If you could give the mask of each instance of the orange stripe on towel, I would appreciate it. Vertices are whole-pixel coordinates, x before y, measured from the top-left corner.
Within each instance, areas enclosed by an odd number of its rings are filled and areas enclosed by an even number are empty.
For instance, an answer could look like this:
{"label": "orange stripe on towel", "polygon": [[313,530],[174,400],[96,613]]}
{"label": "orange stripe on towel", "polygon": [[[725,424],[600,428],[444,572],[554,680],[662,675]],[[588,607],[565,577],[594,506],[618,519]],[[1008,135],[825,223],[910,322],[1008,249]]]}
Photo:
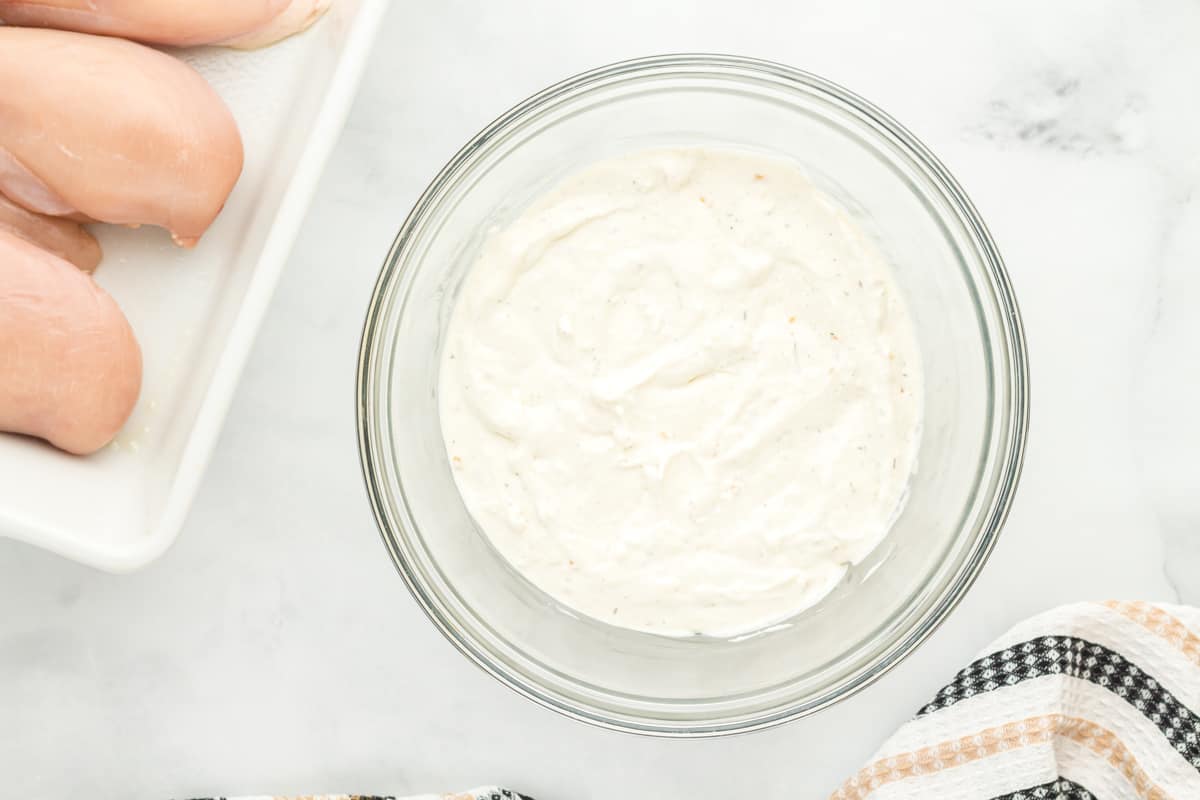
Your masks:
{"label": "orange stripe on towel", "polygon": [[1145,800],[1169,800],[1168,795],[1156,785],[1117,736],[1106,728],[1084,719],[1057,714],[1048,714],[985,729],[977,733],[877,761],[861,769],[831,796],[830,800],[866,800],[879,787],[897,781],[935,773],[1019,748],[1048,743],[1056,739],[1069,739],[1085,746],[1106,760],[1122,774]]}
{"label": "orange stripe on towel", "polygon": [[1137,623],[1164,639],[1181,652],[1196,665],[1200,666],[1200,637],[1171,614],[1151,604],[1139,601],[1107,601],[1104,605]]}

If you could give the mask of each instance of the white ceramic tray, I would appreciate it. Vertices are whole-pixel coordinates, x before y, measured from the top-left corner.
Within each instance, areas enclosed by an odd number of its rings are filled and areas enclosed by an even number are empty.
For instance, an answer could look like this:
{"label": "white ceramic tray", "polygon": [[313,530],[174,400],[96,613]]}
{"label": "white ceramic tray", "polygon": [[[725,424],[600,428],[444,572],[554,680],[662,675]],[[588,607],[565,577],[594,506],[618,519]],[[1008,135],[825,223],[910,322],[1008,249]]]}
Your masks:
{"label": "white ceramic tray", "polygon": [[326,16],[307,32],[266,50],[248,53],[205,47],[177,53],[206,76],[229,105],[239,123],[246,151],[245,170],[220,217],[194,251],[177,250],[163,231],[107,228],[97,231],[106,255],[96,276],[125,310],[142,346],[145,376],[141,398],[130,420],[112,445],[90,458],[69,457],[33,440],[0,434],[0,534],[25,541],[108,571],[126,571],[145,565],[163,553],[177,536],[211,453],[240,372],[328,156],[339,133],[386,6],[386,0],[337,0]]}

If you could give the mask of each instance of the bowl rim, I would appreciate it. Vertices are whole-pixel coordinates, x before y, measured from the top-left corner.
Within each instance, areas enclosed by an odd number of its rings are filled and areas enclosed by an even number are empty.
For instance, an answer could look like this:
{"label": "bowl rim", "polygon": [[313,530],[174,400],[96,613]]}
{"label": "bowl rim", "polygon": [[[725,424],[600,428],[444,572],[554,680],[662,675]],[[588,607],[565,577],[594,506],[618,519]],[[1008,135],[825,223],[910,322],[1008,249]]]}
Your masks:
{"label": "bowl rim", "polygon": [[[917,137],[880,108],[851,91],[818,75],[776,62],[751,57],[710,53],[678,53],[642,57],[615,62],[570,76],[512,106],[470,139],[432,179],[404,220],[386,256],[370,299],[362,332],[356,376],[356,422],[361,470],[378,531],[408,590],[428,618],[455,648],[496,680],[521,695],[564,716],[605,729],[664,738],[708,738],[765,729],[812,714],[867,688],[915,651],[949,616],[975,581],[991,553],[1009,513],[1022,470],[1029,426],[1030,380],[1024,327],[1009,277],[996,244],[978,212],[952,174]],[[910,629],[859,668],[822,690],[817,696],[715,723],[640,721],[593,706],[587,708],[506,669],[483,653],[473,638],[445,619],[441,604],[428,597],[423,583],[413,574],[396,536],[390,531],[381,496],[381,470],[375,456],[371,396],[375,383],[374,357],[378,344],[376,327],[387,290],[409,268],[399,257],[447,183],[485,144],[531,113],[587,87],[665,69],[694,72],[715,69],[755,73],[843,104],[881,128],[921,165],[952,207],[979,252],[992,298],[1001,314],[998,342],[1010,368],[997,374],[1011,404],[994,425],[1007,433],[995,454],[996,488],[980,515],[980,531],[943,594],[916,618]]]}

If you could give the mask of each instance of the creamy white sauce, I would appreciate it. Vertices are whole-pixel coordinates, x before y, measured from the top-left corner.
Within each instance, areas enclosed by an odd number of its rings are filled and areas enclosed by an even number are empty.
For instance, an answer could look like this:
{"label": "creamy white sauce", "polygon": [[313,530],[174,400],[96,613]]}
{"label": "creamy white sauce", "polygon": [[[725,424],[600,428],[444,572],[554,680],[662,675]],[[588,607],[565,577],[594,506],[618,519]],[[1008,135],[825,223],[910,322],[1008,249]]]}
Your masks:
{"label": "creamy white sauce", "polygon": [[886,260],[849,214],[789,162],[739,151],[692,148],[650,151],[593,165],[571,176],[487,240],[461,291],[449,328],[440,373],[440,418],[451,469],[468,510],[501,554],[532,583],[567,607],[611,624],[660,634],[725,636],[748,632],[785,619],[819,601],[884,538],[904,502],[907,482],[915,467],[922,403],[920,361],[913,327]]}

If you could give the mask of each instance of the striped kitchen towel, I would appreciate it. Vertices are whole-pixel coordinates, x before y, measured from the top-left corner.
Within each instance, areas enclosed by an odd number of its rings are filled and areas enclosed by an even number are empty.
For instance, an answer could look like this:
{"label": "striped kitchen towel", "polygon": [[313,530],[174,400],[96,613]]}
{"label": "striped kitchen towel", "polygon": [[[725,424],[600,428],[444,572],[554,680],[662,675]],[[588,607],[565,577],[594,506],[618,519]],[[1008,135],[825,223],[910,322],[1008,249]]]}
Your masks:
{"label": "striped kitchen towel", "polygon": [[300,797],[264,796],[233,798],[202,798],[196,800],[534,800],[510,790],[493,787],[486,787],[459,793],[412,796],[402,798],[391,795],[362,795],[358,794],[324,795],[307,795]]}
{"label": "striped kitchen towel", "polygon": [[832,795],[832,800],[1108,800],[1197,800],[1200,794],[1200,610],[1178,606],[1116,601],[1070,605],[1038,616],[1014,627],[965,668],[884,745],[872,760]]}

